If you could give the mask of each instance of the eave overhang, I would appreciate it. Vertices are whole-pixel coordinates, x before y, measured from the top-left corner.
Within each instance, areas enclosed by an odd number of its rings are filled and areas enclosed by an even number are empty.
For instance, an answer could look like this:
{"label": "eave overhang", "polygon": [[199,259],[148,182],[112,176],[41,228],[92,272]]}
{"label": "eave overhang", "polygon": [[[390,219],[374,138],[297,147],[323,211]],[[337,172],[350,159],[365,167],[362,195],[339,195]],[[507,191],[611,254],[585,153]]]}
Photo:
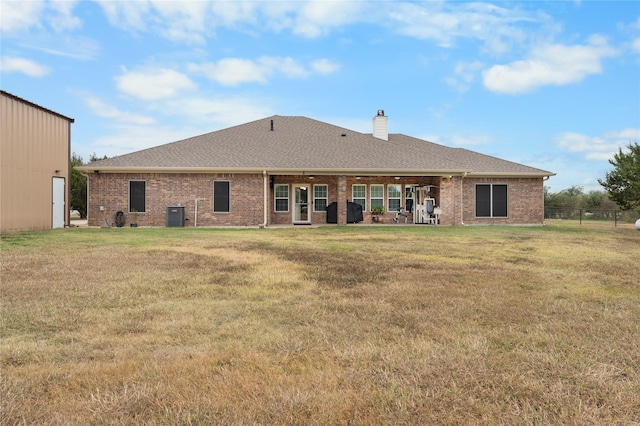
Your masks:
{"label": "eave overhang", "polygon": [[354,168],[344,169],[322,168],[260,168],[250,167],[246,168],[222,167],[191,167],[187,168],[175,167],[138,167],[108,166],[102,167],[97,165],[93,166],[80,166],[75,168],[85,175],[93,173],[152,173],[181,174],[216,173],[235,173],[250,174],[266,172],[271,175],[338,175],[361,176],[445,176],[445,177],[468,174],[472,171],[468,170],[458,169],[454,170],[402,169]]}
{"label": "eave overhang", "polygon": [[483,177],[488,178],[546,178],[557,175],[555,173],[544,171],[539,172],[525,172],[521,173],[505,172],[470,172],[464,177],[473,178],[479,178]]}

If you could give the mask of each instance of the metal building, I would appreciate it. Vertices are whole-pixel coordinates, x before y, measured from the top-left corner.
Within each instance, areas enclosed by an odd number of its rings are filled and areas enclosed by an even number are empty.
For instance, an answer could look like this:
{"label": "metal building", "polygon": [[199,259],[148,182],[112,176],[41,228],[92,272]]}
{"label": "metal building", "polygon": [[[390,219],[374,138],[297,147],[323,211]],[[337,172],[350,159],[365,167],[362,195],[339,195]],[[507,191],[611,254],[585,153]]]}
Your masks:
{"label": "metal building", "polygon": [[61,228],[69,225],[70,186],[70,166],[71,124],[75,120],[1,90],[0,90],[0,232]]}

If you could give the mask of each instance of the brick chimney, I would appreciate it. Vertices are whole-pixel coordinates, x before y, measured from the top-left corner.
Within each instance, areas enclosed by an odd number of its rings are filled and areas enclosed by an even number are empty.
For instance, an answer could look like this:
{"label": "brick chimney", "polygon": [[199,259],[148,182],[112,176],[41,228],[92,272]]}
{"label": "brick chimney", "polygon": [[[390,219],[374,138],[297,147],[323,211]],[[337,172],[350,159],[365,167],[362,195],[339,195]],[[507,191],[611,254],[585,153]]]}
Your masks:
{"label": "brick chimney", "polygon": [[374,137],[388,141],[388,117],[384,115],[384,110],[378,110],[377,115],[373,119],[373,135]]}

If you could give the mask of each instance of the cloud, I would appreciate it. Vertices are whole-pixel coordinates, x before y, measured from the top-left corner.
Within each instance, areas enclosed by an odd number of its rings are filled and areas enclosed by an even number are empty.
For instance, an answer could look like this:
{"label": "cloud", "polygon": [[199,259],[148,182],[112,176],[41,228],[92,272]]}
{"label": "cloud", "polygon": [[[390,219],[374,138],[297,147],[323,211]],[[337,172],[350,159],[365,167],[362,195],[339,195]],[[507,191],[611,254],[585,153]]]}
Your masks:
{"label": "cloud", "polygon": [[298,63],[293,59],[289,57],[274,57],[262,56],[257,60],[261,67],[265,70],[267,74],[276,73],[280,73],[290,78],[303,78],[309,76],[309,71],[303,66]]}
{"label": "cloud", "polygon": [[550,18],[543,13],[526,11],[517,6],[506,8],[480,2],[464,3],[436,1],[420,2],[333,1],[319,0],[299,1],[170,2],[161,0],[129,1],[97,0],[111,25],[132,32],[153,32],[169,40],[194,44],[203,44],[221,28],[253,32],[276,31],[289,31],[296,36],[313,39],[325,36],[341,28],[355,24],[369,24],[387,27],[402,35],[423,40],[432,40],[444,47],[452,47],[459,38],[482,40],[485,50],[496,53],[503,53],[514,43],[520,43],[527,37],[528,25],[546,25],[547,34],[553,26]]}
{"label": "cloud", "polygon": [[273,18],[260,21],[258,17],[260,10],[272,10],[269,14],[274,18],[284,16],[295,6],[288,2],[265,2],[243,1],[218,1],[211,4],[211,12],[215,18],[214,25],[229,27],[234,27],[241,23],[245,23],[255,25],[259,23],[268,24]]}
{"label": "cloud", "polygon": [[340,27],[363,20],[370,13],[364,13],[364,10],[373,7],[363,2],[351,1],[334,1],[317,0],[301,3],[302,7],[297,11],[297,15],[292,24],[293,33],[308,38],[316,38],[328,34],[333,28]]}
{"label": "cloud", "polygon": [[[101,155],[114,156],[171,142],[248,122],[274,114],[269,101],[265,99],[238,97],[221,97],[215,98],[193,97],[182,97],[174,99],[161,100],[152,105],[156,112],[164,116],[157,120],[141,115],[125,113],[100,101],[94,97],[86,96],[85,101],[98,115],[111,120],[107,124],[107,130],[101,132],[101,136],[93,140],[84,149],[87,156],[92,152],[97,152]],[[141,120],[124,119],[124,115],[141,116]]]}
{"label": "cloud", "polygon": [[584,159],[595,161],[605,161],[611,159],[618,150],[628,145],[630,141],[636,140],[640,140],[640,129],[629,128],[618,131],[607,132],[602,136],[597,137],[571,132],[563,132],[555,137],[555,144],[562,150],[574,153],[579,153],[583,155]]}
{"label": "cloud", "polygon": [[280,57],[262,56],[255,60],[235,58],[225,58],[218,61],[200,64],[189,64],[187,69],[191,72],[204,75],[208,78],[224,86],[235,86],[248,83],[256,83],[265,84],[273,77],[279,74],[289,78],[305,78],[314,73],[321,74],[327,74],[335,72],[339,69],[338,65],[326,59],[315,60],[306,66],[289,57]]}
{"label": "cloud", "polygon": [[82,97],[85,104],[97,115],[104,118],[114,119],[118,122],[127,124],[144,125],[150,125],[157,122],[154,118],[142,115],[124,112],[113,106],[107,104],[95,96],[89,95],[84,95]]}
{"label": "cloud", "polygon": [[448,146],[459,147],[465,147],[491,144],[493,140],[490,136],[477,134],[453,134],[449,135],[428,135],[423,139]]}
{"label": "cloud", "polygon": [[199,45],[205,44],[207,37],[213,34],[217,26],[217,21],[215,11],[217,7],[214,2],[204,1],[167,1],[163,0],[129,1],[97,0],[110,24],[123,30],[133,32],[153,32],[171,41]]}
{"label": "cloud", "polygon": [[53,39],[46,37],[38,37],[28,40],[23,40],[21,43],[23,47],[43,52],[47,54],[79,60],[85,61],[94,59],[100,54],[100,47],[99,43],[92,39],[84,37],[77,37],[66,36]]}
{"label": "cloud", "polygon": [[173,41],[201,44],[219,28],[245,29],[278,31],[289,30],[296,35],[307,38],[316,38],[328,34],[332,29],[361,21],[371,14],[362,12],[367,8],[374,9],[374,5],[357,1],[326,1],[322,0],[299,2],[270,1],[260,2],[243,1],[211,2],[170,2],[162,0],[128,1],[98,0],[110,24],[125,30],[135,32],[151,31]]}
{"label": "cloud", "polygon": [[588,75],[602,73],[602,67],[601,60],[607,57],[614,56],[619,52],[608,45],[607,41],[601,36],[592,36],[587,45],[572,45],[550,44],[534,48],[527,59],[516,61],[506,65],[496,65],[483,72],[484,86],[494,92],[516,94],[529,92],[546,85],[562,85],[578,83]]}
{"label": "cloud", "polygon": [[77,2],[69,0],[50,0],[47,4],[51,12],[47,18],[48,21],[53,29],[58,32],[79,28],[82,24],[81,20],[72,13]]}
{"label": "cloud", "polygon": [[95,58],[100,50],[100,46],[95,40],[82,36],[74,36],[69,32],[82,27],[82,20],[74,14],[74,9],[78,2],[70,0],[26,1],[3,1],[2,0],[0,18],[3,37],[16,39],[20,48],[40,51],[48,54],[82,60],[90,60]]}
{"label": "cloud", "polygon": [[142,126],[130,124],[118,124],[113,126],[108,130],[101,133],[101,136],[95,139],[90,142],[90,149],[84,148],[88,152],[97,152],[101,155],[106,155],[110,157],[124,154],[171,142],[183,139],[200,133],[193,133],[195,129],[183,128],[177,128],[173,126],[153,125],[155,126]]}
{"label": "cloud", "polygon": [[500,54],[508,50],[512,43],[521,43],[526,37],[526,25],[533,24],[549,26],[550,18],[543,14],[523,11],[516,7],[508,9],[485,3],[476,2],[472,3],[448,3],[435,1],[419,3],[400,3],[390,12],[387,19],[397,32],[403,35],[424,40],[432,40],[442,47],[448,48],[454,46],[458,38],[481,40],[484,44],[484,48],[490,52]]}
{"label": "cloud", "polygon": [[123,93],[142,100],[151,101],[175,97],[181,92],[194,89],[196,86],[186,75],[170,69],[160,68],[157,69],[150,68],[133,71],[125,71],[122,75],[115,77],[117,88]]}
{"label": "cloud", "polygon": [[266,83],[268,70],[262,66],[249,59],[230,58],[226,58],[214,63],[194,64],[189,64],[188,70],[195,73],[203,74],[210,79],[215,81],[224,86],[235,86],[244,83]]}
{"label": "cloud", "polygon": [[269,116],[274,114],[274,110],[269,106],[270,102],[267,100],[237,96],[211,98],[195,97],[175,99],[166,102],[166,111],[172,111],[172,115],[181,115],[187,117],[192,123],[200,123],[208,127],[207,131],[211,131],[212,126],[227,127],[252,121]]}
{"label": "cloud", "polygon": [[480,61],[474,61],[472,62],[458,62],[455,67],[454,71],[454,75],[445,78],[445,83],[457,91],[462,93],[468,91],[475,78],[476,73],[484,66]]}
{"label": "cloud", "polygon": [[81,20],[72,13],[77,2],[70,0],[52,0],[47,2],[43,1],[2,1],[0,19],[0,30],[5,33],[10,33],[24,31],[34,27],[38,27],[42,28],[46,21],[54,31],[59,32],[75,29],[82,25]]}
{"label": "cloud", "polygon": [[148,16],[152,9],[149,3],[145,1],[124,1],[102,0],[95,0],[101,7],[109,23],[114,26],[121,29],[133,31],[142,31],[147,29],[146,22],[152,20]]}
{"label": "cloud", "polygon": [[167,39],[174,42],[201,45],[206,43],[206,38],[213,33],[214,29],[211,25],[214,16],[211,11],[212,2],[204,1],[177,1],[153,0],[149,2],[155,13],[151,15],[150,21],[154,29]]}
{"label": "cloud", "polygon": [[367,7],[374,8],[366,2],[352,1],[327,1],[321,0],[300,2],[270,1],[184,2],[170,2],[162,0],[129,1],[97,0],[111,25],[127,31],[138,32],[152,31],[170,40],[202,45],[219,28],[263,30],[278,31],[289,30],[294,34],[307,38],[315,38],[328,34],[332,29],[363,20],[370,13],[360,13]]}
{"label": "cloud", "polygon": [[334,73],[338,71],[340,67],[340,65],[327,59],[320,59],[311,61],[310,66],[312,70],[320,74],[326,75]]}
{"label": "cloud", "polygon": [[0,29],[4,32],[11,32],[25,30],[40,24],[41,15],[46,5],[44,2],[18,1],[3,1],[1,5],[0,24]]}
{"label": "cloud", "polygon": [[2,56],[0,59],[0,71],[4,73],[20,72],[31,77],[43,77],[50,73],[50,68],[29,59],[7,56]]}

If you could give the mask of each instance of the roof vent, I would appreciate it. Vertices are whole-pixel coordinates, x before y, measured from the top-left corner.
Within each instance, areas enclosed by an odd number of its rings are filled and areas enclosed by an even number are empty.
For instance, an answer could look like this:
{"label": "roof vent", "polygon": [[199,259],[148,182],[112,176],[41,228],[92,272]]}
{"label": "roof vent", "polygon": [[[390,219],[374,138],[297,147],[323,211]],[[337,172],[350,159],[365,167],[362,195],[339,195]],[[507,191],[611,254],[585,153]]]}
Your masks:
{"label": "roof vent", "polygon": [[274,131],[274,121],[272,120],[270,120],[270,131]]}

